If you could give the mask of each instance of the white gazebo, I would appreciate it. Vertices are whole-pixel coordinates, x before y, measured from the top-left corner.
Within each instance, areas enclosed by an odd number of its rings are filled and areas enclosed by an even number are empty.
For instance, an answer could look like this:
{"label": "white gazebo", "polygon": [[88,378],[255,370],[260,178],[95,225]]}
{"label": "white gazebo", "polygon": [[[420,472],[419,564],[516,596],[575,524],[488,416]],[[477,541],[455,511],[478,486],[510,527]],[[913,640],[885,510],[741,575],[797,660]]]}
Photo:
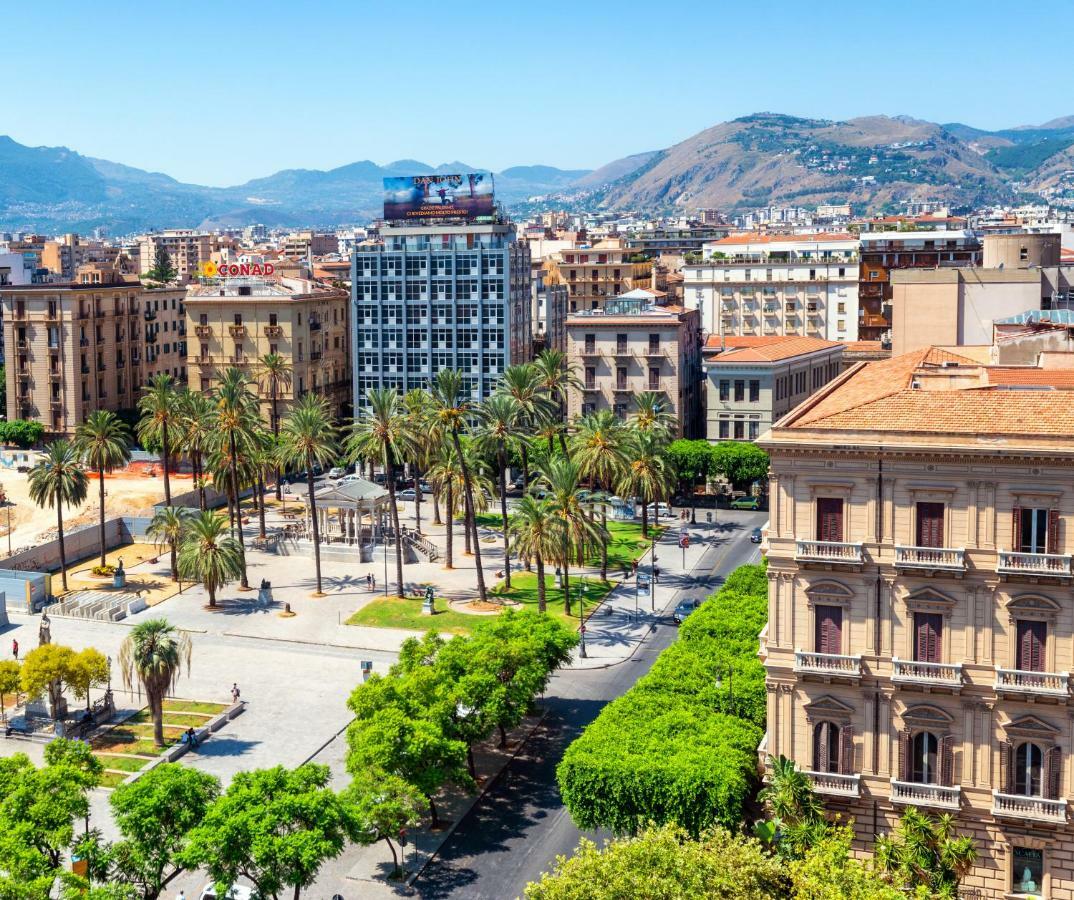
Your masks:
{"label": "white gazebo", "polygon": [[[321,544],[367,545],[372,543],[383,530],[388,515],[389,495],[386,489],[363,478],[326,485],[315,492],[316,510]],[[308,497],[301,495],[305,504],[306,520],[306,535],[312,540],[312,522]],[[363,518],[367,514],[369,518],[367,530],[363,531]]]}

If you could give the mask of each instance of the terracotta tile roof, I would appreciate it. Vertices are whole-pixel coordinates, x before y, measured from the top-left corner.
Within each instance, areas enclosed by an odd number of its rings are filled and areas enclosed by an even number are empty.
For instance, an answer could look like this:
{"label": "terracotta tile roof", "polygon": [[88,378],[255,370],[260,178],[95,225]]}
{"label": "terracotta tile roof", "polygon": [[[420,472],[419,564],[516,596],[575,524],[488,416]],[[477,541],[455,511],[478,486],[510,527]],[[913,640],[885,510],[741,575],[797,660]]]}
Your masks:
{"label": "terracotta tile roof", "polygon": [[1057,389],[1068,390],[1074,389],[1074,369],[1045,369],[1033,367],[1005,367],[995,366],[986,369],[989,384],[1000,385],[1050,386]]}
{"label": "terracotta tile roof", "polygon": [[870,352],[879,351],[883,349],[882,341],[848,341],[843,343],[847,351]]}
{"label": "terracotta tile roof", "polygon": [[742,336],[711,334],[706,339],[705,349],[710,349],[750,347],[761,346],[782,342],[787,339],[784,335],[750,335]]}
{"label": "terracotta tile roof", "polygon": [[826,349],[841,346],[838,342],[809,337],[784,337],[777,343],[730,349],[712,358],[708,364],[713,365],[727,364],[731,365],[747,362],[775,362]]}

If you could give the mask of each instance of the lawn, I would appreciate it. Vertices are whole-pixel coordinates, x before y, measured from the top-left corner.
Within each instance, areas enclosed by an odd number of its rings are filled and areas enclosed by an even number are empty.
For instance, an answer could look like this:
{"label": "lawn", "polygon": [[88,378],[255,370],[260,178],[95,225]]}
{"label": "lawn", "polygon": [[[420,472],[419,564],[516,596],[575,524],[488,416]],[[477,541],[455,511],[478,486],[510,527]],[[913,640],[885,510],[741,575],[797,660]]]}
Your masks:
{"label": "lawn", "polygon": [[[653,534],[658,542],[667,526],[650,526],[650,538],[643,538],[641,524],[636,522],[618,521],[608,520],[607,527],[610,538],[608,545],[608,565],[610,573],[630,568],[634,560],[638,559],[651,547]],[[600,566],[600,550],[590,559],[590,564]]]}
{"label": "lawn", "polygon": [[114,788],[120,785],[129,776],[121,772],[106,772],[101,773],[100,786],[104,788]]}
{"label": "lawn", "polygon": [[480,513],[476,515],[476,520],[479,527],[494,529],[498,530],[502,533],[503,520],[500,513]]}
{"label": "lawn", "polygon": [[[602,582],[598,579],[571,577],[570,584],[572,603],[571,615],[568,619],[564,611],[564,594],[562,589],[556,586],[554,574],[545,574],[546,602],[548,610],[568,624],[577,625],[578,615],[577,601],[580,589],[583,593],[585,615],[588,616],[592,611],[615,586],[610,583]],[[512,586],[509,591],[504,588],[502,583],[490,592],[495,596],[509,599],[522,604],[524,608],[536,610],[538,605],[538,584],[536,572],[521,571],[512,574]]]}
{"label": "lawn", "polygon": [[95,756],[102,762],[106,769],[123,771],[129,773],[141,770],[153,758],[132,757],[115,755],[104,753],[99,753]]}
{"label": "lawn", "polygon": [[346,624],[377,627],[409,629],[423,632],[431,629],[450,634],[468,634],[478,617],[447,609],[446,602],[438,598],[434,604],[436,612],[431,616],[421,614],[423,600],[414,598],[383,597],[370,602],[348,618]]}
{"label": "lawn", "polygon": [[165,713],[176,712],[202,713],[216,716],[228,708],[227,704],[170,699],[164,700],[164,707]]}

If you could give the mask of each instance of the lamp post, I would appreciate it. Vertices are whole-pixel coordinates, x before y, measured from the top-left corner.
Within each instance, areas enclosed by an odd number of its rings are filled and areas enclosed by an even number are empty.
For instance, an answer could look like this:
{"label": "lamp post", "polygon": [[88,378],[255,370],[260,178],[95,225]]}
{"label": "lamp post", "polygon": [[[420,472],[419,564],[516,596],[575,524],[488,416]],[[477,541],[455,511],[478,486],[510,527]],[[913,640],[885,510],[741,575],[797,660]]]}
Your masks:
{"label": "lamp post", "polygon": [[584,616],[584,603],[587,592],[587,588],[583,585],[581,590],[579,591],[578,602],[580,629],[580,658],[584,659],[587,658],[585,639],[586,626]]}
{"label": "lamp post", "polygon": [[[728,705],[730,714],[734,715],[733,676],[733,667],[729,664],[727,665],[728,687]],[[723,666],[721,664],[717,671],[715,682],[715,686],[719,691],[722,687],[722,676]]]}

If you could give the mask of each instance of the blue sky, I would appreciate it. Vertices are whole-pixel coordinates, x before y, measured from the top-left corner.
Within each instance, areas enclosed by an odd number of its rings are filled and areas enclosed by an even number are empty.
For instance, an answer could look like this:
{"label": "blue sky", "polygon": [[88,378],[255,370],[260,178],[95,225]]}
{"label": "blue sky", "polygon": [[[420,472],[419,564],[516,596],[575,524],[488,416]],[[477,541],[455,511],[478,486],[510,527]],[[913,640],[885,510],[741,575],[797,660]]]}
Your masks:
{"label": "blue sky", "polygon": [[206,184],[235,184],[285,168],[328,168],[367,158],[379,163],[410,157],[434,164],[456,160],[495,170],[524,163],[588,169],[634,152],[668,146],[718,122],[760,110],[837,119],[882,112],[997,129],[1074,114],[1074,77],[1068,58],[1074,32],[1074,7],[1068,2],[921,2],[783,3],[659,2],[433,3],[305,2],[236,4],[60,3],[9,4],[4,13],[0,76],[7,95],[0,130],[29,145],[65,145],[84,153]]}

